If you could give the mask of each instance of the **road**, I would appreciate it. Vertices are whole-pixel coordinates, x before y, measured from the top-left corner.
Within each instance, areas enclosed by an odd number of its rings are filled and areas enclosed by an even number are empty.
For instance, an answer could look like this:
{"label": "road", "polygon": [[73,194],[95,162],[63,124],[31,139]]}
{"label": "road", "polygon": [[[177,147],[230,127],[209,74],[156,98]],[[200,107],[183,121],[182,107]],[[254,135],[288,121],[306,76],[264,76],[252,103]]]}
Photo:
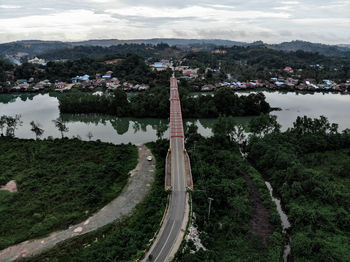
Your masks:
{"label": "road", "polygon": [[162,227],[154,244],[146,258],[145,261],[153,261],[160,262],[169,261],[178,249],[183,237],[187,222],[187,217],[186,210],[188,210],[188,204],[187,197],[184,161],[184,136],[182,119],[180,102],[177,87],[177,80],[173,77],[170,81],[171,96],[170,99],[171,106],[170,119],[170,138],[171,162],[172,192],[167,215]]}

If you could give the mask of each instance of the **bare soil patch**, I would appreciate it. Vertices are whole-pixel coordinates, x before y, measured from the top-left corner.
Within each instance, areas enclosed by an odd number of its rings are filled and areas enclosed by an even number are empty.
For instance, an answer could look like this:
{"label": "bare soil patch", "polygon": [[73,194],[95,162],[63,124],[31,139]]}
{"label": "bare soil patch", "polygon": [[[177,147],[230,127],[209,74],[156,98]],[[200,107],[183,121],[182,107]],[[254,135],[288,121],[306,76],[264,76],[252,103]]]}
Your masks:
{"label": "bare soil patch", "polygon": [[9,181],[6,185],[0,187],[0,190],[8,191],[12,193],[14,193],[18,191],[16,181],[14,180]]}

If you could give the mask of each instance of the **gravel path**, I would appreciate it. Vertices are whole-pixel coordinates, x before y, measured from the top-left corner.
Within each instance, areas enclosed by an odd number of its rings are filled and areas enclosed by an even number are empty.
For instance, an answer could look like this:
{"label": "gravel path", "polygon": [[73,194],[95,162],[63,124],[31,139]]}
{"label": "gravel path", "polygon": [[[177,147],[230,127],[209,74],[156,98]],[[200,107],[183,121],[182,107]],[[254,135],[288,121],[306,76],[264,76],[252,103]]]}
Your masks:
{"label": "gravel path", "polygon": [[146,157],[152,155],[150,151],[146,146],[143,145],[138,147],[139,157],[138,163],[135,169],[131,171],[128,183],[121,194],[115,199],[85,221],[64,230],[52,233],[50,236],[40,239],[29,240],[0,251],[0,261],[13,261],[22,257],[27,257],[39,254],[53,247],[59,243],[70,238],[90,232],[123,217],[131,214],[134,207],[143,200],[143,199],[149,191],[154,180],[155,164],[154,156],[151,161],[147,161]]}

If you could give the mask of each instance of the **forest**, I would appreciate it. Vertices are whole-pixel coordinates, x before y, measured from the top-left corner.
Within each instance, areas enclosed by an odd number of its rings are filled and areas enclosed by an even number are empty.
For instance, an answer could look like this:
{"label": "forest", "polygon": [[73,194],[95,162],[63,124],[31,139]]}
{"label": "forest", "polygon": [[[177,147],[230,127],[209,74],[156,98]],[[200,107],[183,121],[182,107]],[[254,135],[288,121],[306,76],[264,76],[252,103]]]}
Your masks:
{"label": "forest", "polygon": [[265,180],[271,183],[277,196],[281,198],[283,206],[288,216],[292,226],[290,230],[291,242],[291,261],[350,261],[350,176],[350,130],[346,130],[340,133],[336,124],[330,124],[326,117],[314,119],[306,117],[297,117],[293,127],[284,132],[280,132],[278,128],[268,132],[263,136],[259,135],[252,137],[247,147],[248,159],[263,175]]}
{"label": "forest", "polygon": [[136,54],[145,58],[151,57],[156,58],[160,58],[166,56],[165,51],[170,49],[174,51],[180,51],[175,47],[171,47],[167,44],[162,43],[157,45],[143,44],[136,44],[131,43],[125,44],[113,45],[108,47],[96,46],[76,46],[72,48],[62,48],[48,51],[37,56],[47,60],[66,59],[73,60],[82,58],[86,57],[95,58],[99,58],[103,57],[105,61],[106,60],[114,58],[115,54],[124,55],[124,56],[130,53]]}
{"label": "forest", "polygon": [[6,71],[11,70],[13,69],[13,65],[12,65],[8,62],[5,60],[1,60],[0,58],[0,89],[1,87],[1,83],[5,82],[7,79]]}
{"label": "forest", "polygon": [[17,243],[40,236],[44,236],[56,230],[64,229],[71,225],[84,220],[120,194],[127,182],[128,172],[135,167],[137,160],[137,151],[135,146],[130,145],[115,145],[98,142],[84,142],[77,139],[33,140],[24,140],[0,135],[0,185],[4,185],[14,179],[17,184],[18,192],[14,193],[0,190],[0,250]]}
{"label": "forest", "polygon": [[100,229],[92,232],[66,241],[58,245],[54,248],[42,254],[32,258],[24,259],[31,262],[38,261],[97,261],[116,261],[120,262],[129,261],[135,261],[142,257],[144,251],[150,243],[149,240],[153,238],[154,234],[157,230],[165,209],[168,193],[164,191],[164,161],[169,145],[169,140],[159,140],[156,142],[148,143],[147,145],[155,156],[157,161],[155,180],[151,190],[144,200],[136,207],[134,213],[130,218],[115,222]]}
{"label": "forest", "polygon": [[[169,92],[168,87],[163,87],[159,86],[148,91],[144,92],[132,97],[128,100],[126,93],[119,89],[115,90],[112,95],[95,96],[90,94],[66,94],[59,97],[59,108],[61,113],[97,113],[115,115],[119,117],[147,117],[168,118],[169,112]],[[270,112],[271,108],[267,102],[265,97],[262,93],[252,94],[245,96],[239,96],[232,90],[228,88],[221,88],[212,96],[205,96],[191,97],[187,89],[180,89],[180,93],[183,117],[188,118],[194,117],[205,118],[216,117],[220,115],[243,116],[252,116]]]}

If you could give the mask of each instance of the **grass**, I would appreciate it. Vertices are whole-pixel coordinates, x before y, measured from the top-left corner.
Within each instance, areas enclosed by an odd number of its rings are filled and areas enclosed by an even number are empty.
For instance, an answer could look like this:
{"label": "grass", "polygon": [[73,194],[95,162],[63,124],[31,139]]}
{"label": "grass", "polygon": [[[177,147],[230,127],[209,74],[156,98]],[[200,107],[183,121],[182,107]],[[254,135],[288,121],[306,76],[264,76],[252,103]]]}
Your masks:
{"label": "grass", "polygon": [[129,145],[115,145],[98,142],[84,142],[77,139],[69,140],[70,139],[43,140],[39,141],[0,137],[0,186],[11,180],[17,181],[18,193],[11,193],[4,191],[0,191],[0,250],[28,239],[46,235],[56,230],[65,229],[70,225],[81,222],[120,194],[127,182],[128,171],[134,168],[137,162],[137,151],[135,146]]}

